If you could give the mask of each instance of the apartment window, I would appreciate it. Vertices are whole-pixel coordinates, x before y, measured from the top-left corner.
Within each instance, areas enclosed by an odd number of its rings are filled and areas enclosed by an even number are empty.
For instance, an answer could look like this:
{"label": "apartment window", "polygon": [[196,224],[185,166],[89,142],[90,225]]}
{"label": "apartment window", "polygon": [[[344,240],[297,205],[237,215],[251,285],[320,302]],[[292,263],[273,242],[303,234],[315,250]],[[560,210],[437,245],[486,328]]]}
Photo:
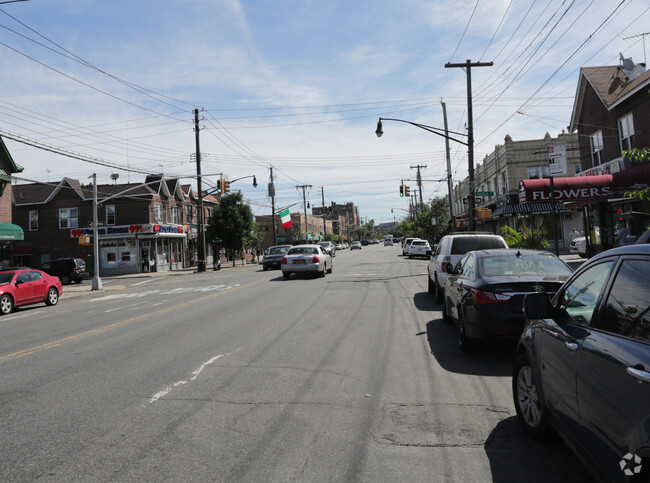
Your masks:
{"label": "apartment window", "polygon": [[78,228],[78,208],[68,208],[66,209],[59,209],[59,228],[61,229]]}
{"label": "apartment window", "polygon": [[494,179],[494,189],[495,197],[499,195],[498,180],[498,176],[495,176]]}
{"label": "apartment window", "polygon": [[620,143],[621,150],[624,151],[628,150],[634,147],[635,145],[634,127],[632,113],[631,113],[621,118],[618,122]]}
{"label": "apartment window", "polygon": [[178,224],[178,207],[174,206],[173,206],[170,208],[171,212],[171,221],[170,219],[171,224]]}
{"label": "apartment window", "polygon": [[188,223],[192,223],[193,219],[193,207],[191,204],[187,204],[189,205],[186,205],[186,218]]}
{"label": "apartment window", "polygon": [[507,174],[505,171],[501,173],[502,181],[501,183],[502,193],[506,193],[508,189],[507,180]]}
{"label": "apartment window", "polygon": [[115,225],[116,220],[115,217],[115,205],[107,205],[105,208],[105,219],[106,225]]}
{"label": "apartment window", "polygon": [[154,205],[154,212],[155,222],[158,223],[162,223],[163,221],[163,208],[162,204],[157,203],[155,204]]}
{"label": "apartment window", "polygon": [[528,179],[539,179],[550,176],[550,170],[548,166],[544,166],[540,167],[529,167],[528,170]]}
{"label": "apartment window", "polygon": [[38,211],[33,210],[35,211],[29,211],[29,231],[38,231]]}
{"label": "apartment window", "polygon": [[581,170],[581,165],[579,164],[574,164],[574,174],[578,174]]}
{"label": "apartment window", "polygon": [[590,136],[590,145],[592,160],[592,167],[598,166],[604,162],[603,141],[602,131],[598,131]]}

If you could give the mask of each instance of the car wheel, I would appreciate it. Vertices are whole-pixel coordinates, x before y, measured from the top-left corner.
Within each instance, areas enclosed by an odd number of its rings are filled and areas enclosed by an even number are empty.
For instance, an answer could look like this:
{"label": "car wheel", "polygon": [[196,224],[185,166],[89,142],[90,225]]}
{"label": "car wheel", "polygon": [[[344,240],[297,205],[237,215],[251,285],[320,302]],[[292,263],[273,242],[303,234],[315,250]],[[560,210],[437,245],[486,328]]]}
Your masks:
{"label": "car wheel", "polygon": [[289,272],[283,272],[283,276],[285,279],[289,279],[291,275]]}
{"label": "car wheel", "polygon": [[3,316],[4,315],[10,314],[13,310],[14,305],[12,297],[6,294],[5,294],[0,297],[0,312]]}
{"label": "car wheel", "polygon": [[512,383],[513,398],[518,419],[525,432],[533,438],[542,440],[547,438],[550,432],[550,428],[546,409],[542,403],[533,370],[526,354],[521,354],[516,360],[513,374]]}
{"label": "car wheel", "polygon": [[59,295],[58,291],[56,288],[52,287],[48,290],[47,296],[45,300],[46,305],[51,306],[55,305],[58,303]]}
{"label": "car wheel", "polygon": [[437,303],[441,303],[442,301],[442,290],[438,282],[437,277],[436,277],[434,282],[435,286],[435,299]]}
{"label": "car wheel", "polygon": [[62,275],[60,278],[61,282],[63,285],[67,285],[71,283],[71,280],[69,275]]}
{"label": "car wheel", "polygon": [[428,293],[434,295],[435,293],[435,286],[429,275],[428,276]]}
{"label": "car wheel", "polygon": [[324,278],[328,272],[327,265],[326,263],[322,272],[319,272],[319,276],[322,278]]}
{"label": "car wheel", "polygon": [[263,271],[267,271],[268,269],[269,268],[265,265],[263,265]]}
{"label": "car wheel", "polygon": [[81,283],[83,279],[77,279],[79,280],[75,280],[73,281],[77,284],[80,284]]}
{"label": "car wheel", "polygon": [[459,311],[457,328],[458,340],[458,344],[460,349],[464,351],[470,350],[472,347],[472,342],[467,336],[465,330],[463,317],[461,316]]}
{"label": "car wheel", "polygon": [[331,274],[333,270],[333,264],[330,264],[329,268],[328,268],[327,272]]}
{"label": "car wheel", "polygon": [[412,255],[409,254],[408,257],[410,259],[412,259]]}

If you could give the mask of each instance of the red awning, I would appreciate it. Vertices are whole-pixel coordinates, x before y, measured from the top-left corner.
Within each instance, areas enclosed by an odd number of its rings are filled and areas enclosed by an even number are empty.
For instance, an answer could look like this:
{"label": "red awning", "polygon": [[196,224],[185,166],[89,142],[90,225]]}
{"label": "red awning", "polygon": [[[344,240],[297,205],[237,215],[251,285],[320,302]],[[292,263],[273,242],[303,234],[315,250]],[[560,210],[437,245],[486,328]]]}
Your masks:
{"label": "red awning", "polygon": [[[622,195],[626,191],[641,189],[650,185],[650,163],[646,163],[640,166],[624,171],[612,174],[588,176],[554,178],[554,198],[558,201],[590,201],[605,200],[617,195]],[[520,203],[545,201],[551,200],[550,179],[520,180],[519,189],[519,197]]]}

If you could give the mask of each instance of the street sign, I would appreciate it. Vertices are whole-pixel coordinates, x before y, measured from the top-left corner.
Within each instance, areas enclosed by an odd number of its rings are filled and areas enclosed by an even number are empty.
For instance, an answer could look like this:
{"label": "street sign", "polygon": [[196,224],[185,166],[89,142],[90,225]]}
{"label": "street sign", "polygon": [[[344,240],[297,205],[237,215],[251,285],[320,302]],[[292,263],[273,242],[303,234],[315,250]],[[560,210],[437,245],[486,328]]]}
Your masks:
{"label": "street sign", "polygon": [[567,168],[566,145],[558,145],[554,146],[548,146],[549,166],[549,171],[551,176],[559,175],[563,175],[567,173]]}
{"label": "street sign", "polygon": [[494,192],[492,191],[476,191],[475,194],[475,196],[485,196],[490,197],[494,196]]}

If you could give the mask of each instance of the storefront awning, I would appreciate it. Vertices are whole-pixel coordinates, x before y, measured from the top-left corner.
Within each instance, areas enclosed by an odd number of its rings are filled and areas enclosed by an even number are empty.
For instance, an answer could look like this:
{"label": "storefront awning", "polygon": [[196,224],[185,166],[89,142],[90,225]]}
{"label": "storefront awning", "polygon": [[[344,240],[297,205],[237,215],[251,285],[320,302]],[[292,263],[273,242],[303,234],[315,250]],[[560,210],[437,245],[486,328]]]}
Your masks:
{"label": "storefront awning", "polygon": [[0,241],[15,240],[24,240],[24,233],[22,229],[18,226],[14,224],[6,223],[0,223]]}
{"label": "storefront awning", "polygon": [[[530,202],[532,203],[518,204],[504,205],[497,208],[493,211],[492,216],[494,218],[504,216],[509,216],[519,214],[551,214],[553,211],[553,205],[549,202]],[[555,201],[555,209],[556,213],[570,213],[570,209],[569,211],[561,201]]]}
{"label": "storefront awning", "polygon": [[[554,178],[554,200],[578,202],[607,200],[628,191],[641,189],[650,185],[650,163],[645,163],[631,169],[611,174],[591,176],[585,176]],[[535,179],[521,180],[519,184],[519,203],[551,201],[550,179],[544,179]]]}

